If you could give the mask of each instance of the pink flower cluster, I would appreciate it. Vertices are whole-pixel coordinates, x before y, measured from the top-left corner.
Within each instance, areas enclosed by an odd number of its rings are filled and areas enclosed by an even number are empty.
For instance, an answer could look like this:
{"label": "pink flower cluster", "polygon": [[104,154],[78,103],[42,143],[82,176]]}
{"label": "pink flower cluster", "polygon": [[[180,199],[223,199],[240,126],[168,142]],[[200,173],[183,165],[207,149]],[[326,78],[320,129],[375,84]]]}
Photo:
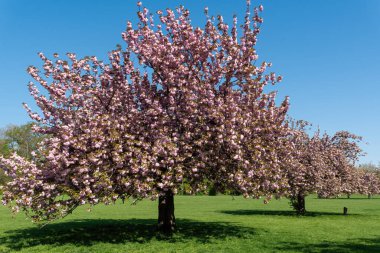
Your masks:
{"label": "pink flower cluster", "polygon": [[247,196],[257,197],[278,192],[285,187],[286,180],[280,177],[280,156],[287,152],[286,146],[289,130],[284,122],[289,103],[287,97],[279,107],[275,103],[276,93],[264,94],[263,89],[268,84],[274,84],[282,79],[273,73],[265,74],[271,64],[264,62],[258,66],[254,64],[258,57],[255,48],[262,18],[258,15],[263,7],[255,8],[254,15],[250,15],[248,6],[242,30],[239,34],[236,17],[231,29],[221,17],[208,19],[204,28],[192,27],[189,11],[182,7],[175,10],[158,11],[158,25],[153,22],[153,15],[138,2],[140,23],[135,28],[128,22],[126,31],[122,34],[127,46],[125,50],[119,48],[109,53],[109,63],[105,64],[94,57],[77,58],[75,54],[67,54],[68,60],[60,59],[56,54],[54,60],[49,59],[42,53],[38,54],[43,62],[43,72],[32,66],[27,71],[45,92],[40,92],[34,83],[29,83],[29,90],[43,114],[37,114],[25,105],[30,117],[39,123],[35,128],[37,132],[46,134],[47,138],[41,144],[32,161],[27,161],[17,156],[0,161],[12,179],[4,188],[3,202],[17,210],[22,209],[30,213],[34,220],[49,220],[64,216],[77,206],[84,204],[111,203],[120,198],[155,198],[169,190],[176,193],[184,181],[190,184],[192,193],[204,190],[207,182],[214,182],[219,189],[235,189]]}
{"label": "pink flower cluster", "polygon": [[358,190],[358,185],[365,186],[364,182],[359,183],[361,177],[358,171],[354,166],[360,155],[362,155],[362,151],[358,145],[362,138],[345,131],[336,132],[332,137],[325,133],[321,135],[319,130],[315,132],[311,137],[308,133],[308,129],[309,123],[302,121],[297,122],[292,122],[294,131],[291,136],[291,140],[295,147],[290,164],[286,164],[286,177],[289,183],[289,190],[287,195],[291,197],[299,196],[305,196],[311,193],[317,193],[321,197],[334,197],[343,194],[361,193],[362,191]]}
{"label": "pink flower cluster", "polygon": [[233,189],[248,197],[293,195],[301,192],[305,194],[316,191],[325,196],[347,191],[345,184],[351,176],[353,163],[360,151],[356,144],[357,137],[346,132],[340,132],[332,137],[317,133],[312,137],[308,137],[303,123],[292,129],[285,120],[289,104],[288,97],[278,106],[275,101],[276,93],[264,93],[265,86],[281,81],[282,77],[266,71],[272,64],[265,62],[257,65],[258,56],[255,48],[262,21],[260,14],[264,7],[255,8],[251,17],[249,2],[241,32],[235,16],[231,28],[219,15],[215,21],[205,8],[207,20],[204,28],[194,27],[191,23],[189,11],[182,7],[157,12],[159,23],[154,23],[152,14],[139,2],[139,22],[135,28],[129,21],[122,36],[126,44],[126,49],[119,48],[109,53],[109,63],[104,63],[93,56],[79,59],[72,53],[67,54],[67,59],[60,59],[56,53],[53,60],[47,58],[43,53],[38,54],[43,62],[43,71],[32,66],[27,69],[36,83],[29,83],[29,90],[42,114],[35,113],[25,104],[26,109],[32,119],[36,121],[35,131],[47,135],[30,162],[16,155],[8,159],[0,158],[0,166],[6,170],[11,180],[4,188],[3,203],[12,207],[14,211],[24,210],[36,221],[50,220],[65,216],[78,206],[84,204],[113,203],[119,198],[156,198],[166,192],[176,193],[184,181],[190,184],[192,193],[204,190],[209,182],[214,183],[218,190]]}

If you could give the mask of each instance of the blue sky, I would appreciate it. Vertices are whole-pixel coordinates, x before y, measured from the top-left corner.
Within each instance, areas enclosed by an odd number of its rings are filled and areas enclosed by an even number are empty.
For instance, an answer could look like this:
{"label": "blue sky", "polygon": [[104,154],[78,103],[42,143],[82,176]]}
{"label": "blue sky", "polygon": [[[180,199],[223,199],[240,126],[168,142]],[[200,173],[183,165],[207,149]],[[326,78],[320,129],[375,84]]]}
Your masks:
{"label": "blue sky", "polygon": [[[380,76],[380,0],[316,0],[312,1],[296,0],[285,1],[253,0],[253,5],[263,4],[265,9],[263,14],[264,22],[257,48],[261,60],[273,61],[273,70],[284,77],[284,81],[277,87],[280,98],[288,94],[291,99],[290,115],[295,118],[307,120],[329,133],[341,130],[347,130],[364,137],[366,144],[362,146],[367,155],[360,162],[372,162],[377,164],[380,160]],[[101,59],[106,59],[107,52],[115,48],[116,44],[124,45],[121,36],[128,19],[136,23],[136,1],[60,0],[56,1],[46,0],[33,1],[25,0],[0,0],[0,128],[10,124],[21,124],[30,120],[20,103],[26,102],[35,108],[26,86],[30,79],[25,70],[30,65],[41,65],[37,53],[41,51],[50,56],[55,52],[63,55],[67,52],[76,52],[79,56],[94,55]],[[204,25],[203,7],[208,6],[210,14],[222,14],[226,21],[231,21],[233,14],[237,14],[241,22],[245,7],[245,1],[216,0],[158,1],[143,1],[143,5],[154,11],[177,6],[181,4],[190,9],[194,25]]]}

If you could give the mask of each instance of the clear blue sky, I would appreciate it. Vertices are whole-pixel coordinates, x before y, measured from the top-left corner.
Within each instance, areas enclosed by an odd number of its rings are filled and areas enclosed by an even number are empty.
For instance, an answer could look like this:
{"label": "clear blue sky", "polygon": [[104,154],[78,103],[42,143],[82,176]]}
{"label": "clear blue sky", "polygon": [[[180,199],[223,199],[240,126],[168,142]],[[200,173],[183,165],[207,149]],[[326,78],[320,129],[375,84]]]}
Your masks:
{"label": "clear blue sky", "polygon": [[[263,4],[265,9],[263,14],[264,20],[258,46],[259,59],[273,62],[273,70],[284,76],[284,81],[277,87],[280,96],[289,95],[291,99],[290,115],[295,118],[308,120],[329,133],[339,130],[347,130],[364,137],[368,145],[362,145],[367,154],[360,162],[373,162],[377,164],[380,160],[380,30],[380,0],[316,0],[312,1],[296,0],[285,1],[253,0],[254,5]],[[106,59],[108,51],[114,49],[116,44],[124,45],[121,36],[127,20],[136,21],[136,1],[60,0],[56,1],[46,0],[33,1],[27,0],[0,0],[0,128],[10,124],[22,124],[29,120],[20,103],[26,102],[35,108],[26,86],[30,79],[25,70],[30,65],[41,65],[36,52],[42,51],[48,56],[55,52],[63,55],[67,52],[76,52],[79,56],[94,55],[101,59]],[[149,0],[142,3],[152,11],[181,4],[190,9],[194,24],[202,25],[204,21],[203,8],[208,5],[211,14],[222,14],[226,21],[231,21],[233,14],[237,14],[241,22],[245,7],[245,1],[217,0],[157,1]]]}

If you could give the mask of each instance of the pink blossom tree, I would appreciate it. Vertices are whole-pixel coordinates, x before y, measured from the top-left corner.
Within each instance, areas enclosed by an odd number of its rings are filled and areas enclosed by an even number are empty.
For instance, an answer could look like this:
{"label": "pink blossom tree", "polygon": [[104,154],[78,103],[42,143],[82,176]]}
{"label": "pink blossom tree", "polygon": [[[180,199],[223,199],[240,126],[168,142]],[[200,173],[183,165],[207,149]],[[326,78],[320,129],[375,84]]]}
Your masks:
{"label": "pink blossom tree", "polygon": [[380,179],[378,175],[374,172],[372,171],[368,171],[361,169],[359,169],[357,175],[358,173],[358,177],[359,183],[357,189],[358,194],[363,194],[367,195],[369,199],[375,194],[380,194]]}
{"label": "pink blossom tree", "polygon": [[328,172],[322,179],[318,192],[319,196],[324,197],[335,197],[341,194],[350,194],[355,191],[356,175],[354,168],[355,164],[363,153],[361,149],[358,145],[362,138],[347,131],[340,131],[331,136],[326,134],[321,138],[326,151],[325,159],[326,159]]}
{"label": "pink blossom tree", "polygon": [[368,196],[369,199],[374,194],[380,194],[380,172],[379,167],[370,163],[368,164],[361,164],[361,165],[357,167],[356,172],[358,180],[357,184],[355,189],[357,193],[369,195]]}
{"label": "pink blossom tree", "polygon": [[350,198],[352,194],[357,193],[359,188],[360,178],[358,173],[356,167],[353,166],[348,169],[350,170],[346,172],[344,176],[341,183],[341,192],[347,196],[347,198]]}
{"label": "pink blossom tree", "polygon": [[309,123],[304,121],[292,122],[293,132],[291,136],[290,141],[294,144],[294,148],[292,150],[292,159],[289,164],[284,164],[284,168],[285,176],[288,181],[288,195],[291,204],[298,214],[302,214],[306,213],[305,198],[308,194],[315,192],[319,185],[323,173],[326,166],[325,167],[323,156],[323,149],[319,134],[317,131],[312,137],[308,133]]}
{"label": "pink blossom tree", "polygon": [[32,66],[27,70],[38,84],[30,83],[29,88],[42,114],[38,114],[25,105],[30,117],[39,123],[33,130],[48,135],[30,162],[16,155],[8,159],[0,158],[1,165],[12,179],[4,188],[3,203],[12,207],[13,211],[23,210],[35,221],[47,221],[66,216],[78,206],[84,204],[113,203],[119,198],[158,198],[158,228],[167,233],[175,228],[174,197],[184,180],[189,183],[193,193],[204,190],[206,181],[214,183],[218,188],[236,189],[247,197],[269,196],[282,190],[287,182],[281,175],[280,157],[287,153],[286,139],[289,132],[284,120],[288,107],[288,98],[279,107],[275,103],[276,93],[264,94],[264,86],[281,81],[281,77],[265,71],[271,64],[266,62],[256,65],[258,57],[255,47],[263,18],[259,16],[262,6],[253,9],[255,14],[251,15],[249,2],[240,34],[236,16],[230,28],[219,15],[216,20],[206,14],[207,20],[204,28],[192,27],[189,11],[182,6],[175,10],[157,11],[159,23],[154,23],[152,14],[139,3],[139,22],[135,28],[129,21],[122,36],[126,43],[126,50],[119,48],[109,53],[109,63],[105,64],[94,57],[79,59],[72,53],[68,54],[68,60],[61,59],[56,55],[53,61],[40,52],[44,73]]}
{"label": "pink blossom tree", "polygon": [[317,192],[319,196],[324,197],[336,196],[338,194],[346,192],[351,189],[351,185],[348,185],[349,181],[353,176],[353,165],[361,151],[357,144],[361,137],[356,136],[345,131],[338,132],[332,137],[326,134],[320,135],[319,129],[311,137],[308,133],[308,123],[304,121],[298,121],[293,124],[293,133],[291,139],[294,145],[293,154],[293,159],[289,164],[284,164],[289,186],[288,194],[291,204],[298,214],[303,214],[306,212],[305,197],[309,194]]}

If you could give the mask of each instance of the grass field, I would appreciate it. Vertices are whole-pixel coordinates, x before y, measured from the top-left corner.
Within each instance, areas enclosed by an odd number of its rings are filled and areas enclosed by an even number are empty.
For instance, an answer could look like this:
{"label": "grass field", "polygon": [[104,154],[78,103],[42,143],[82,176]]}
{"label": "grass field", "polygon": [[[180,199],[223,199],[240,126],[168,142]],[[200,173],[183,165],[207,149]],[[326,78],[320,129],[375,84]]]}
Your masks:
{"label": "grass field", "polygon": [[[140,202],[136,205],[118,203],[112,206],[97,205],[91,212],[86,211],[86,207],[79,208],[69,217],[39,229],[21,214],[13,218],[6,207],[0,206],[0,252],[147,252],[313,252],[380,252],[380,198],[367,199],[363,196],[354,196],[350,199],[318,199],[314,196],[309,196],[306,202],[308,213],[304,218],[295,216],[286,199],[274,200],[265,206],[261,200],[248,200],[241,197],[221,196],[212,197],[206,196],[176,196],[175,200],[178,231],[171,237],[161,236],[155,232],[157,209],[157,203],[147,200]],[[342,216],[344,206],[348,207],[348,216]]]}

